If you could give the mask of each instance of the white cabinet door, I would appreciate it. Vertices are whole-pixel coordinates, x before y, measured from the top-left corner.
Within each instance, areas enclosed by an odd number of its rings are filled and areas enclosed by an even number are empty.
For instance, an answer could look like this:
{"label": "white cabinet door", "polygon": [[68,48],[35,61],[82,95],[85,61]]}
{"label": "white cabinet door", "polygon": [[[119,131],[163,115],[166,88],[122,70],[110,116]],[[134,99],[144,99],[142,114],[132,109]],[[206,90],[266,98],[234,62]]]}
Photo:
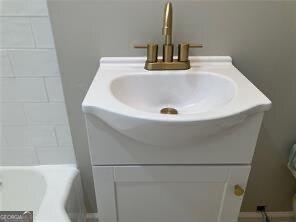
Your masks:
{"label": "white cabinet door", "polygon": [[113,166],[94,166],[93,170],[98,208],[100,222],[237,222],[237,220],[243,196],[239,196],[235,195],[234,190],[235,184],[245,188],[250,169],[250,166]]}

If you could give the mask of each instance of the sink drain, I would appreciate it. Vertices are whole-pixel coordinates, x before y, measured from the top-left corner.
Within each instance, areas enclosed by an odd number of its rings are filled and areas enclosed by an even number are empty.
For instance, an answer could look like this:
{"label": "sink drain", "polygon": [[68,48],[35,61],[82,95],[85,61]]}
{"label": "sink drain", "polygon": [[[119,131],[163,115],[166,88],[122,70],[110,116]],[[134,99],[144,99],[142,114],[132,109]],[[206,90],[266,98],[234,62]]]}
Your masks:
{"label": "sink drain", "polygon": [[175,108],[165,107],[166,108],[162,108],[160,111],[161,114],[171,114],[175,115],[179,113],[178,112]]}

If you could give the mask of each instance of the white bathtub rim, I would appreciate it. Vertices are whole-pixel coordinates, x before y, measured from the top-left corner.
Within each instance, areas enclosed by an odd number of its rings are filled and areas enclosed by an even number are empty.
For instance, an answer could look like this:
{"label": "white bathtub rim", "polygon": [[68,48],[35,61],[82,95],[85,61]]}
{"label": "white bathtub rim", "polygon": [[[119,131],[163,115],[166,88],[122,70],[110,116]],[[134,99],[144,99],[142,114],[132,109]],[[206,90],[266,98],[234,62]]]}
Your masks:
{"label": "white bathtub rim", "polygon": [[26,166],[0,166],[0,170],[10,169],[15,170],[25,170],[38,172],[44,179],[46,183],[46,189],[39,211],[38,215],[34,215],[34,221],[39,222],[71,222],[65,208],[66,204],[67,198],[69,194],[72,183],[79,173],[79,171],[74,164],[65,164],[61,165],[48,165]]}

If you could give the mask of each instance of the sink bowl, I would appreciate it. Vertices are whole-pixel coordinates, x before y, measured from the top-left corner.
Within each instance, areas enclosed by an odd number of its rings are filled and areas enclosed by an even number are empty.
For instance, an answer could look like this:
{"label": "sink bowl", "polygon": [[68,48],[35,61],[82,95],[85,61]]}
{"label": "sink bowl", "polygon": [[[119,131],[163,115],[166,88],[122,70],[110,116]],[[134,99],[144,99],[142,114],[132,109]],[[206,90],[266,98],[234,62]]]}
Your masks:
{"label": "sink bowl", "polygon": [[196,114],[220,108],[231,101],[235,94],[235,83],[228,78],[211,73],[201,72],[187,75],[184,73],[175,74],[170,72],[168,73],[154,72],[149,75],[132,75],[122,76],[113,80],[111,83],[111,92],[117,100],[130,107],[145,112],[159,114],[161,109],[168,107],[176,109],[179,115]]}
{"label": "sink bowl", "polygon": [[[226,131],[232,127],[243,122],[251,115],[268,110],[272,103],[249,81],[232,64],[231,57],[191,57],[191,69],[179,71],[148,71],[144,69],[145,58],[140,57],[120,58],[101,58],[99,69],[83,102],[83,111],[87,114],[95,117],[117,132],[139,142],[160,147],[181,147],[187,144],[194,144],[210,136]],[[159,111],[165,108],[174,109],[178,114],[164,114]]]}

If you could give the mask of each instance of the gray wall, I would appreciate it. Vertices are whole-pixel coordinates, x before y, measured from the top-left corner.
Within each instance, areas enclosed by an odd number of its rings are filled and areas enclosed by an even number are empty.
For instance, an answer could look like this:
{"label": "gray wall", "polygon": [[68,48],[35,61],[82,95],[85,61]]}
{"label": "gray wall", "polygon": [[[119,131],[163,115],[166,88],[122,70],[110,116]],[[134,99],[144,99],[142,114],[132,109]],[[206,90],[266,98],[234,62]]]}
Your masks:
{"label": "gray wall", "polygon": [[[266,204],[271,211],[288,211],[292,208],[291,199],[296,187],[295,179],[291,175],[286,166],[289,149],[296,140],[296,55],[296,2],[273,2],[223,1],[174,1],[174,41],[189,40],[195,43],[202,43],[206,46],[202,49],[192,50],[192,55],[228,55],[233,57],[234,63],[246,76],[273,101],[273,109],[266,114],[254,158],[253,166],[243,206],[241,211],[254,211],[257,205]],[[53,27],[69,116],[78,163],[82,173],[84,187],[87,195],[88,207],[90,211],[95,210],[94,196],[84,119],[81,110],[81,103],[98,67],[98,62],[101,56],[137,56],[144,55],[145,51],[135,50],[130,46],[134,43],[144,43],[148,41],[162,42],[161,27],[163,8],[163,1],[136,1],[70,0],[49,1],[49,6]]]}

